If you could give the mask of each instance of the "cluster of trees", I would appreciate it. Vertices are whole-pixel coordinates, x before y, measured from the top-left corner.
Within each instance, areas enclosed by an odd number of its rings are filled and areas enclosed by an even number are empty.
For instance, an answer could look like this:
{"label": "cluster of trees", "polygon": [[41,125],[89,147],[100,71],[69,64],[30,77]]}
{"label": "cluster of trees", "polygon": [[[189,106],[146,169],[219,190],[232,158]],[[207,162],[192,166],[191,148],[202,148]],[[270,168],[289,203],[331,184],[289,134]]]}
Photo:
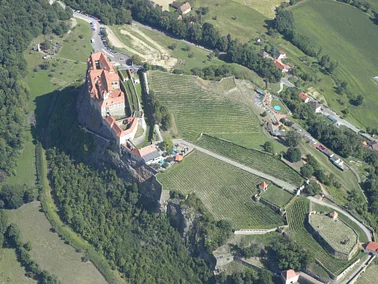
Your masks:
{"label": "cluster of trees", "polygon": [[149,0],[134,0],[136,1],[127,0],[123,1],[109,0],[102,1],[98,0],[92,0],[84,2],[77,0],[69,0],[65,3],[76,9],[80,9],[100,17],[104,24],[115,24],[118,18],[114,16],[119,9],[131,10],[131,15],[134,19],[143,23],[167,32],[178,38],[185,39],[196,44],[199,44],[211,49],[226,53],[225,59],[245,66],[253,70],[258,74],[271,82],[278,82],[281,77],[281,73],[271,60],[260,57],[256,52],[253,47],[247,44],[242,44],[237,41],[232,39],[231,35],[221,36],[219,32],[211,23],[203,22],[202,17],[203,9],[198,13],[187,16],[181,20],[177,20],[178,14],[167,11],[162,11],[161,7],[157,6]]}
{"label": "cluster of trees", "polygon": [[23,147],[23,126],[28,103],[29,93],[28,89],[22,79],[26,74],[26,62],[23,57],[22,53],[27,47],[32,39],[43,33],[47,34],[54,32],[57,34],[61,34],[68,29],[67,23],[63,22],[71,17],[72,11],[65,11],[57,4],[49,5],[48,1],[20,0],[2,1],[0,12],[0,112],[1,116],[0,125],[0,181],[4,179],[8,175],[14,173],[17,158]]}
{"label": "cluster of trees", "polygon": [[43,284],[59,284],[61,283],[56,276],[51,274],[47,271],[42,271],[38,264],[32,258],[30,254],[30,250],[32,249],[32,245],[30,242],[24,243],[22,241],[22,236],[19,228],[16,224],[12,223],[8,225],[8,221],[7,214],[4,210],[0,210],[0,247],[7,247],[16,249],[17,256],[19,261],[26,271],[26,276],[38,280],[38,283]]}
{"label": "cluster of trees", "polygon": [[218,278],[218,283],[223,284],[272,284],[274,283],[272,279],[272,274],[269,270],[262,269],[257,272],[255,270],[249,269],[244,270],[246,271],[241,272],[237,272],[230,275],[226,275],[225,273],[221,273]]}
{"label": "cluster of trees", "polygon": [[49,149],[47,155],[51,169],[50,178],[54,196],[57,202],[62,220],[105,255],[113,269],[118,269],[130,282],[137,283],[163,282],[168,283],[180,283],[184,281],[188,283],[209,283],[214,277],[202,258],[196,257],[191,257],[187,249],[182,242],[179,234],[169,223],[168,218],[164,215],[157,215],[148,213],[148,209],[140,195],[137,184],[130,184],[119,178],[114,170],[103,168],[99,171],[93,170],[83,164],[76,164],[66,155],[59,152],[55,149]]}
{"label": "cluster of trees", "polygon": [[163,130],[167,130],[171,127],[173,118],[172,114],[166,106],[161,104],[157,98],[155,96],[153,91],[150,91],[149,95],[150,105],[152,109],[152,111],[154,115],[155,121],[159,123],[161,126]]}
{"label": "cluster of trees", "polygon": [[22,204],[31,202],[37,199],[37,189],[33,187],[28,187],[25,185],[11,185],[5,184],[1,187],[0,194],[0,208],[11,209],[15,209],[19,208]]}
{"label": "cluster of trees", "polygon": [[321,192],[321,188],[319,184],[316,181],[312,180],[305,186],[304,191],[305,193],[312,196],[319,195]]}

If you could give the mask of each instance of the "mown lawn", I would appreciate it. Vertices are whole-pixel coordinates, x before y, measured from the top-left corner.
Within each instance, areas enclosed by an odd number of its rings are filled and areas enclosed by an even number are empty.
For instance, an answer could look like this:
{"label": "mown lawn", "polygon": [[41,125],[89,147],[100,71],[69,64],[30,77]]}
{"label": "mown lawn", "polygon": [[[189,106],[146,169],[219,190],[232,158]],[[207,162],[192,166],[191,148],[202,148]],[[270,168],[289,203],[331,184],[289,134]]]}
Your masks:
{"label": "mown lawn", "polygon": [[200,146],[236,161],[247,166],[278,178],[285,181],[299,186],[303,180],[301,176],[297,172],[281,161],[272,156],[253,149],[250,149],[242,147],[230,142],[206,135],[201,135],[203,136],[194,143]]}
{"label": "mown lawn", "polygon": [[262,193],[261,197],[280,207],[282,207],[288,203],[291,198],[293,198],[293,195],[286,191],[282,189],[275,186],[269,186],[267,190],[263,193]]}
{"label": "mown lawn", "polygon": [[10,283],[35,284],[39,283],[37,281],[32,279],[25,276],[26,271],[20,264],[17,259],[17,257],[15,249],[5,248],[0,248],[0,284]]}
{"label": "mown lawn", "polygon": [[91,262],[82,262],[81,258],[84,254],[78,253],[69,245],[65,244],[63,240],[59,238],[58,234],[50,231],[51,225],[44,213],[39,211],[41,207],[39,202],[32,202],[17,209],[9,211],[9,221],[18,224],[22,232],[23,242],[31,241],[32,245],[31,256],[38,263],[42,270],[46,270],[55,275],[64,283],[81,283],[86,284],[99,283],[106,283],[104,278]]}
{"label": "mown lawn", "polygon": [[[329,55],[333,60],[337,61],[339,65],[335,73],[339,79],[348,83],[348,89],[356,96],[361,94],[365,98],[364,103],[360,106],[356,107],[349,104],[346,95],[337,95],[332,89],[332,84],[324,94],[329,104],[330,108],[340,111],[348,107],[352,113],[346,118],[353,122],[356,121],[365,126],[375,127],[378,116],[377,108],[378,104],[375,95],[378,91],[378,86],[371,77],[378,76],[378,71],[376,67],[378,64],[378,55],[377,51],[378,41],[378,26],[374,24],[368,16],[356,8],[335,1],[323,0],[307,1],[295,6],[290,10],[294,13],[295,25],[298,32],[309,37],[317,46],[322,47],[322,52]],[[346,102],[343,106],[337,102],[338,98]]]}
{"label": "mown lawn", "polygon": [[324,265],[333,273],[337,275],[341,272],[351,263],[356,260],[354,259],[349,262],[341,259],[337,259],[332,256],[319,244],[307,230],[305,226],[306,219],[309,212],[309,202],[306,198],[302,197],[298,197],[295,201],[291,203],[287,210],[287,217],[289,225],[289,229],[286,231],[291,238],[300,245],[304,248],[309,250],[314,256],[317,259]]}
{"label": "mown lawn", "polygon": [[163,185],[164,189],[168,190],[177,191],[185,195],[194,192],[198,198],[200,198],[210,212],[217,220],[226,219],[231,221],[234,228],[272,228],[284,224],[282,218],[270,208],[252,199],[253,195],[258,192],[257,185],[263,180],[258,177],[234,167],[202,153],[194,152],[184,159],[184,161],[174,166],[166,172],[158,174],[158,179]]}
{"label": "mown lawn", "polygon": [[263,0],[265,1],[257,0],[233,0],[236,2],[247,6],[252,8],[262,14],[266,17],[272,19],[275,17],[275,9],[283,2],[288,2],[290,1],[278,0]]}

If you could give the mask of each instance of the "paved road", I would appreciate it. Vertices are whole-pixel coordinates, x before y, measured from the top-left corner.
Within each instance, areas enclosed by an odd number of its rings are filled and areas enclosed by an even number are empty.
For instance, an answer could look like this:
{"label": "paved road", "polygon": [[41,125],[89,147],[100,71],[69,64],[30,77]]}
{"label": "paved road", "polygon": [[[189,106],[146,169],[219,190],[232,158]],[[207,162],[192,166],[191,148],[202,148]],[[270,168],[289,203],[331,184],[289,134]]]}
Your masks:
{"label": "paved road", "polygon": [[280,83],[284,85],[285,85],[290,88],[294,87],[296,86],[287,79],[290,77],[284,77],[283,79],[282,77]]}
{"label": "paved road", "polygon": [[272,176],[244,165],[234,161],[230,159],[215,153],[198,146],[181,139],[176,139],[172,141],[175,145],[177,143],[181,144],[185,144],[195,149],[200,152],[204,153],[217,159],[222,161],[239,168],[245,171],[261,177],[263,178],[271,181],[279,186],[291,191],[295,191],[298,187]]}
{"label": "paved road", "polygon": [[369,230],[355,218],[347,212],[341,208],[337,206],[333,205],[317,199],[314,197],[308,197],[308,199],[315,203],[329,207],[338,211],[339,211],[345,215],[361,228],[364,232],[368,238],[369,241],[372,241],[372,238],[370,230]]}
{"label": "paved road", "polygon": [[118,53],[109,52],[105,46],[104,45],[101,39],[101,36],[99,35],[100,27],[105,27],[102,25],[100,25],[100,23],[92,18],[82,14],[74,12],[73,15],[74,17],[85,21],[89,23],[93,22],[96,28],[96,30],[92,32],[92,39],[95,41],[91,44],[96,53],[97,52],[104,52],[113,62],[117,62],[122,65],[125,65],[127,60],[130,59],[130,56],[117,52]]}

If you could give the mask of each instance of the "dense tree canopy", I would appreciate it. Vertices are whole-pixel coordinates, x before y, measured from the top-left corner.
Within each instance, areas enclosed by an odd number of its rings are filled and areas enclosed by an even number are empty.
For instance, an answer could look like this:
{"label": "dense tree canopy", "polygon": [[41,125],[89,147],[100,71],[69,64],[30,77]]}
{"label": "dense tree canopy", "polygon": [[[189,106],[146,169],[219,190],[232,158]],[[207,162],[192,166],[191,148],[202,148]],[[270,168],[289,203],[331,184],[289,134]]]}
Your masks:
{"label": "dense tree canopy", "polygon": [[64,21],[70,18],[72,12],[68,8],[66,12],[57,4],[51,5],[45,0],[40,1],[30,0],[13,0],[11,1],[2,1],[0,12],[0,117],[0,170],[9,174],[13,172],[17,158],[23,146],[23,130],[22,126],[25,120],[25,114],[27,107],[29,94],[28,90],[21,77],[25,75],[26,63],[22,55],[22,53],[33,38],[43,33],[46,34],[53,32],[63,33],[69,29]]}

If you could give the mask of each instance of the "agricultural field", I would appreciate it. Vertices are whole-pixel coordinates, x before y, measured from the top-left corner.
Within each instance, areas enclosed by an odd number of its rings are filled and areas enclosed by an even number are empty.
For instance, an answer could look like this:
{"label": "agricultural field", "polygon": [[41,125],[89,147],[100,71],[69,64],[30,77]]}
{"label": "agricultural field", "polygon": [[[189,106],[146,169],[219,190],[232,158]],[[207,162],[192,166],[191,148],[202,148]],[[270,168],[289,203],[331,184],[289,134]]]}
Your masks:
{"label": "agricultural field", "polygon": [[376,284],[377,282],[377,278],[378,264],[376,261],[371,264],[370,265],[365,272],[363,272],[357,280],[356,284]]}
{"label": "agricultural field", "polygon": [[245,148],[230,142],[206,135],[202,135],[202,137],[194,143],[200,146],[241,163],[252,168],[273,176],[296,185],[300,185],[303,180],[301,176],[295,171],[284,163],[272,156],[253,149]]}
{"label": "agricultural field", "polygon": [[163,185],[164,189],[173,191],[177,191],[185,195],[194,192],[196,195],[204,204],[216,220],[226,219],[232,222],[233,228],[237,229],[242,228],[273,228],[284,223],[283,219],[269,207],[253,200],[252,198],[258,191],[257,185],[262,181],[262,179],[218,160],[212,157],[198,152],[194,152],[184,159],[184,161],[174,166],[166,172],[158,174],[157,178]]}
{"label": "agricultural field", "polygon": [[148,73],[149,87],[161,104],[166,106],[173,114],[179,131],[178,136],[182,137],[188,140],[193,141],[198,138],[201,133],[205,133],[219,137],[227,137],[232,136],[229,139],[244,146],[260,148],[265,142],[272,139],[267,137],[262,131],[259,120],[253,109],[253,99],[252,101],[253,86],[250,84],[246,90],[239,88],[229,93],[226,90],[225,85],[221,84],[219,85],[187,75],[178,75],[157,71],[152,71]]}
{"label": "agricultural field", "polygon": [[[378,85],[371,79],[375,76],[378,76],[378,72],[376,68],[378,64],[378,59],[376,47],[378,44],[378,26],[374,24],[368,15],[353,7],[335,1],[323,0],[315,1],[304,1],[291,9],[294,16],[296,30],[300,33],[307,36],[318,46],[323,48],[322,52],[329,55],[331,59],[337,61],[339,65],[334,74],[341,80],[348,83],[347,87],[353,95],[363,95],[365,99],[363,104],[357,107],[350,105],[346,95],[339,95],[335,93],[332,83],[327,86],[322,83],[325,95],[330,107],[338,112],[348,107],[350,113],[347,118],[350,121],[359,125],[375,127],[378,116],[377,108],[378,103],[374,96],[378,90]],[[338,103],[341,100],[343,104]]]}
{"label": "agricultural field", "polygon": [[[315,240],[305,227],[306,217],[309,212],[309,202],[306,198],[302,197],[297,197],[295,201],[291,203],[289,207],[287,207],[287,216],[289,227],[286,231],[289,236],[296,242],[303,247],[308,249],[314,256],[317,259],[324,265],[326,266],[328,270],[337,275],[341,272],[348,266],[349,262],[345,260],[337,259],[332,256]],[[353,262],[355,259],[349,261]]]}
{"label": "agricultural field", "polygon": [[293,196],[292,194],[282,189],[283,188],[273,187],[269,186],[267,190],[263,194],[262,192],[261,197],[278,206],[281,207],[285,206],[290,200]]}
{"label": "agricultural field", "polygon": [[266,17],[272,20],[275,16],[275,9],[283,2],[288,2],[290,1],[278,0],[263,0],[265,1],[257,0],[233,0],[236,2],[247,6],[252,8]]}
{"label": "agricultural field", "polygon": [[82,262],[81,258],[84,254],[78,253],[69,245],[65,244],[63,240],[59,238],[58,234],[51,232],[51,225],[43,212],[40,212],[40,203],[36,201],[25,205],[15,210],[8,211],[9,221],[15,223],[20,227],[22,234],[23,242],[31,241],[32,245],[31,256],[39,265],[42,269],[56,275],[62,283],[86,283],[90,284],[95,283],[106,283],[105,279],[91,262]]}

